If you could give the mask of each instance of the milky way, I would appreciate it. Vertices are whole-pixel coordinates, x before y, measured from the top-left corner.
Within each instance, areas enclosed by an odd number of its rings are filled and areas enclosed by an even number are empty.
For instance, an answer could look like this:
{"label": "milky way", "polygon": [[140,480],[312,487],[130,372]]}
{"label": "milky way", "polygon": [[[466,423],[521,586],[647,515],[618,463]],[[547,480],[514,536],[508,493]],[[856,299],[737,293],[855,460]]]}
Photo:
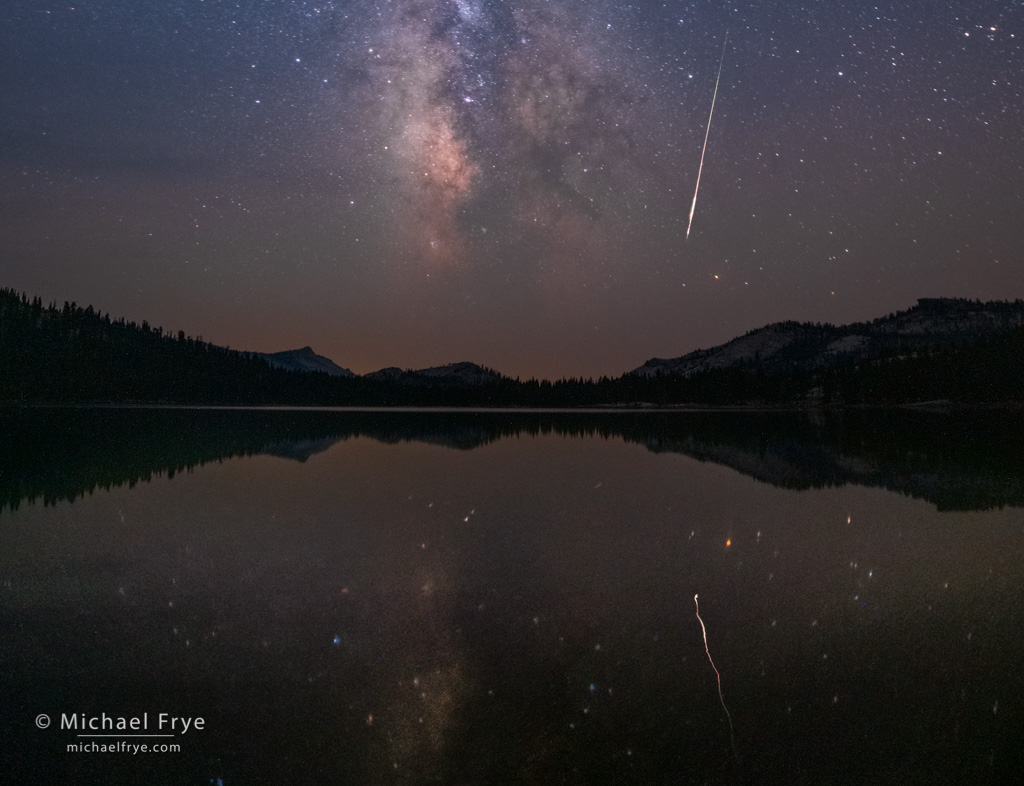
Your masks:
{"label": "milky way", "polygon": [[576,21],[546,1],[517,4],[478,1],[412,2],[390,3],[364,34],[369,46],[350,67],[365,69],[366,86],[352,98],[377,141],[386,173],[393,179],[393,216],[402,229],[393,238],[399,258],[429,264],[471,265],[529,251],[537,256],[540,267],[556,268],[562,255],[576,256],[609,245],[609,227],[601,223],[605,205],[620,206],[637,174],[627,165],[636,113],[630,99],[639,104],[644,95],[631,94],[626,75],[608,67],[609,53],[594,45],[586,29],[574,32]]}
{"label": "milky way", "polygon": [[[353,0],[345,2],[186,0],[108,0],[45,8],[30,0],[8,0],[0,14],[0,232],[5,240],[1,284],[59,301],[70,300],[240,348],[269,351],[308,345],[359,372],[473,360],[517,376],[617,375],[654,356],[673,357],[781,319],[850,322],[908,307],[920,296],[1024,297],[1020,131],[1024,124],[1020,7],[963,0],[908,0],[875,4],[580,0]],[[700,189],[701,210],[686,241],[687,220],[726,30],[729,36]]]}

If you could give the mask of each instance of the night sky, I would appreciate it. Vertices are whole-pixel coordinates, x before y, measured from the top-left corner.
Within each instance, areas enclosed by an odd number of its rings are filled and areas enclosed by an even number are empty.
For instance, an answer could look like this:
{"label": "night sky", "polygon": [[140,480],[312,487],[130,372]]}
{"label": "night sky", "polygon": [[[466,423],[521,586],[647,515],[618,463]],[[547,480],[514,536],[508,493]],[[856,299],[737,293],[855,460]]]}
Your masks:
{"label": "night sky", "polygon": [[[1024,4],[1015,0],[902,0],[898,2],[621,2],[609,0],[353,0],[349,2],[178,0],[81,0],[68,4],[4,0],[0,17],[0,284],[60,302],[67,300],[243,350],[275,351],[307,345],[356,372],[474,360],[513,376],[618,375],[654,356],[677,356],[780,319],[845,322],[880,316],[931,295],[992,299],[1024,297]],[[729,33],[691,235],[685,235],[725,33]]]}

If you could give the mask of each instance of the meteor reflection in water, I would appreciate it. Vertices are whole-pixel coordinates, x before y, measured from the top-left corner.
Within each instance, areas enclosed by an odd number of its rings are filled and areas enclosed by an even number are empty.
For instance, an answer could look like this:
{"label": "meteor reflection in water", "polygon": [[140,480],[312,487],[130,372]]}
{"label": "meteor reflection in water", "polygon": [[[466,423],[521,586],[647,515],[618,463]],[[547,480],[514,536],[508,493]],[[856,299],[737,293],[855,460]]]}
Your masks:
{"label": "meteor reflection in water", "polygon": [[705,649],[712,667],[716,674],[718,685],[718,691],[721,704],[727,717],[730,729],[730,739],[734,755],[738,760],[732,719],[724,700],[721,685],[721,679],[720,674],[711,657],[708,645],[705,625],[699,614],[698,594],[694,594],[694,598],[697,618],[701,625],[705,645]]}

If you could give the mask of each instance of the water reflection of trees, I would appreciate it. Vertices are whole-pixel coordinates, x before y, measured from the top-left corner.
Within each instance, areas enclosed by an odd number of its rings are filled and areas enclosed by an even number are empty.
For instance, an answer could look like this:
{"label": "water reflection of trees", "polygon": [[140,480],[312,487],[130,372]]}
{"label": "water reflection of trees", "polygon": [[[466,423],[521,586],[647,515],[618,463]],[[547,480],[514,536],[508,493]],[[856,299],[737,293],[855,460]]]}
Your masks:
{"label": "water reflection of trees", "polygon": [[70,501],[95,491],[189,471],[211,461],[262,454],[303,461],[341,440],[362,436],[386,443],[421,442],[467,451],[510,436],[553,434],[576,438],[621,439],[659,453],[677,453],[728,466],[742,473],[782,488],[805,489],[855,484],[885,488],[930,501],[942,510],[1024,506],[1024,448],[1018,439],[1024,417],[1012,414],[971,413],[954,415],[905,411],[863,412],[811,416],[804,413],[584,412],[530,413],[482,412],[353,412],[299,410],[77,409],[11,409],[0,410],[0,509],[16,508],[24,501]]}

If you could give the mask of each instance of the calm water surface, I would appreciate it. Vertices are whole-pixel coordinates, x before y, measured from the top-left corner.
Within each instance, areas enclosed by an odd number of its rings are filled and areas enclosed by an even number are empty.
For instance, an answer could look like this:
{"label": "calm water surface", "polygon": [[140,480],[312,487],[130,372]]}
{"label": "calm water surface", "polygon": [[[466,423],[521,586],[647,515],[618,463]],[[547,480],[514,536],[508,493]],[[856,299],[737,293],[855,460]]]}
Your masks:
{"label": "calm water surface", "polygon": [[[0,465],[0,648],[4,769],[15,783],[331,783],[380,784],[995,783],[1017,771],[1022,743],[1024,684],[1024,513],[1018,424],[915,415],[814,419],[801,415],[566,415],[7,410],[0,419],[7,444]],[[73,753],[79,731],[59,728],[61,715],[148,716],[151,733],[159,713],[205,719],[205,728],[155,741],[181,745],[177,753]],[[36,728],[40,712],[53,719],[49,729]],[[707,653],[693,595],[707,630]]]}

